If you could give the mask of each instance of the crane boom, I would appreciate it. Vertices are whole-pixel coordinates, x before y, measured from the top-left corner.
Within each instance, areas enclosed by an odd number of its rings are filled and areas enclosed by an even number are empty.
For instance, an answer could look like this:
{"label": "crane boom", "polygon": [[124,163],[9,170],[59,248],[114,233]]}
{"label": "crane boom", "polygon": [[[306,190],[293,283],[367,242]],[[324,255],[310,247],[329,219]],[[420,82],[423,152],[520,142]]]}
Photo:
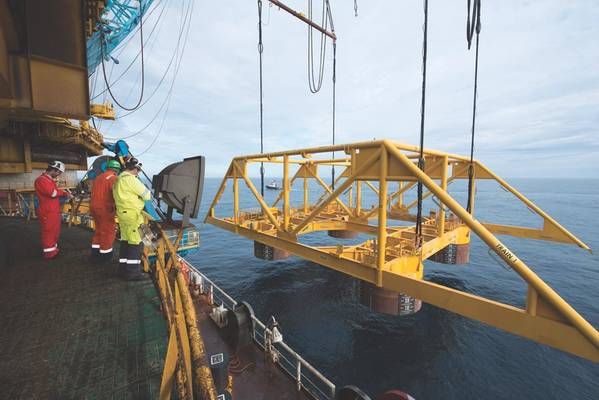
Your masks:
{"label": "crane boom", "polygon": [[127,36],[133,32],[154,1],[155,0],[108,0],[94,31],[87,41],[87,55],[88,75],[93,74],[100,62],[103,53],[106,60],[110,55]]}

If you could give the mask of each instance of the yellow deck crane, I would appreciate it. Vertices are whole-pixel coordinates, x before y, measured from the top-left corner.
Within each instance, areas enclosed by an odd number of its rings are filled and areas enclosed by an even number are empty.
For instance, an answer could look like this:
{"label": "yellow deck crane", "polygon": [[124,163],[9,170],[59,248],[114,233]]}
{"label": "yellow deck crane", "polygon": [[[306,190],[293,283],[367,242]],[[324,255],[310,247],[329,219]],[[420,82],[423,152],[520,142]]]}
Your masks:
{"label": "yellow deck crane", "polygon": [[[468,157],[424,149],[425,170],[418,168],[420,148],[387,140],[383,140],[235,157],[232,161],[207,214],[206,222],[255,241],[256,256],[267,259],[280,259],[292,254],[352,276],[366,283],[366,296],[372,308],[378,311],[402,315],[417,312],[422,301],[599,363],[599,332],[581,316],[499,239],[495,234],[573,244],[590,251],[589,247],[483,164],[475,159],[473,184],[480,180],[493,180],[510,192],[544,221],[541,229],[482,222],[473,217],[475,190],[470,191],[471,213],[449,194],[447,186],[451,181],[468,179],[471,162]],[[529,285],[524,309],[427,281],[424,277],[424,259],[453,264],[467,262],[471,231],[475,234]],[[248,176],[248,165],[257,163],[283,164],[283,190],[273,204],[268,205]],[[438,198],[439,208],[422,219],[422,243],[417,246],[415,225],[398,225],[399,221],[415,222],[415,216],[409,212],[415,203],[403,204],[403,194],[419,182],[429,191],[422,196]],[[369,235],[371,239],[357,245],[311,246],[299,242],[298,236],[317,231],[329,231],[330,237],[350,237],[353,231]],[[333,165],[346,168],[337,179],[334,190],[318,176],[319,167]],[[233,213],[225,216],[217,216],[217,207],[229,181],[232,181]],[[245,184],[260,206],[259,210],[243,211],[240,207],[240,181]],[[290,200],[291,187],[303,180],[303,203],[302,207],[292,207]],[[312,179],[324,189],[325,193],[314,205],[308,202],[309,183]],[[378,203],[371,206],[364,204],[362,190],[376,190]],[[345,152],[346,158],[324,159],[332,151]],[[389,182],[400,183],[397,191],[389,190]]]}

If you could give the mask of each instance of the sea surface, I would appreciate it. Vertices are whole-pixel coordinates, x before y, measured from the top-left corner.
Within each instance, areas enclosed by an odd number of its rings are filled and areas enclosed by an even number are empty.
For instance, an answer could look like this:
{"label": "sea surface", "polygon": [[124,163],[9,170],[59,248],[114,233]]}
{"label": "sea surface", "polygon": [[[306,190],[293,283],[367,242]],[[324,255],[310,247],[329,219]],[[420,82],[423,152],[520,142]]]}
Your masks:
{"label": "sea surface", "polygon": [[[238,301],[248,301],[263,322],[273,314],[282,326],[285,341],[340,387],[349,384],[358,386],[373,398],[390,389],[402,389],[418,399],[599,399],[599,365],[426,304],[418,314],[407,317],[393,317],[372,312],[357,301],[356,279],[296,257],[281,261],[265,261],[253,257],[253,242],[202,222],[201,218],[195,222],[201,226],[201,249],[187,258]],[[529,179],[509,179],[510,183],[596,251],[595,256],[575,246],[501,236],[505,244],[593,325],[599,327],[599,180]],[[498,263],[481,240],[473,237],[470,261],[468,265],[444,265],[426,261],[425,276],[427,280],[517,306],[524,307],[527,288],[516,273]],[[493,182],[481,182],[477,188],[476,216],[480,220],[541,228],[542,220]],[[205,214],[220,184],[220,179],[206,179],[200,217]],[[232,183],[228,183],[216,215],[232,215]],[[327,245],[344,242],[327,236],[326,232],[308,235],[302,242]],[[243,190],[241,197],[241,209],[258,208],[249,190]],[[466,188],[457,184],[450,186],[450,193],[464,204]],[[364,188],[364,206],[377,202],[374,193]],[[313,183],[310,187],[311,202],[323,193]],[[292,203],[301,204],[301,187],[294,188]],[[279,192],[267,190],[266,197],[272,203]],[[437,206],[428,199],[424,208],[425,213]]]}

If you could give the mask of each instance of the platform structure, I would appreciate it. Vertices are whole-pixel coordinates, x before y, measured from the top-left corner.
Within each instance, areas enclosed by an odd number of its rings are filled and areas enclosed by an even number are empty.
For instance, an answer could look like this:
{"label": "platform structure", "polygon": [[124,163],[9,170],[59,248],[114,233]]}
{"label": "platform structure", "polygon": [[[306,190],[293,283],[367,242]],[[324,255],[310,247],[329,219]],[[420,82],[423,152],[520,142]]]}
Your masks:
{"label": "platform structure", "polygon": [[[420,148],[386,140],[350,144],[241,156],[233,159],[206,216],[206,222],[255,241],[255,256],[267,259],[279,259],[295,255],[360,279],[370,290],[365,291],[371,303],[383,303],[382,311],[386,313],[384,299],[396,294],[399,316],[419,310],[419,300],[599,363],[599,332],[591,325],[495,236],[497,234],[571,244],[590,251],[589,247],[482,163],[465,157],[424,148],[424,170],[418,167]],[[528,284],[525,308],[519,308],[424,280],[424,260],[455,264],[467,262],[471,232],[475,234]],[[470,191],[470,212],[450,195],[447,187],[452,181],[469,179],[469,167],[473,172],[473,188],[479,180],[493,180],[543,220],[541,229],[478,221],[474,216],[475,190]],[[282,191],[273,204],[268,204],[248,176],[248,166],[255,164],[283,164]],[[299,242],[300,236],[316,231],[328,231],[330,236],[340,238],[354,237],[356,233],[367,234],[369,239],[357,245],[312,246]],[[421,234],[417,237],[415,209],[417,202],[405,203],[403,195],[417,186],[420,181],[424,188],[423,199],[433,196],[438,209],[421,218]],[[232,215],[217,215],[217,209],[228,184],[232,182]],[[241,210],[240,205],[241,185],[245,185],[260,206],[258,210]],[[329,185],[318,175],[323,166],[334,166],[343,171],[333,185]],[[309,188],[312,180],[326,192],[314,203],[309,203]],[[291,207],[291,189],[303,191],[303,204],[299,207]],[[363,190],[374,190],[378,196],[376,204],[364,204]],[[345,154],[342,158],[331,158],[332,152]]]}

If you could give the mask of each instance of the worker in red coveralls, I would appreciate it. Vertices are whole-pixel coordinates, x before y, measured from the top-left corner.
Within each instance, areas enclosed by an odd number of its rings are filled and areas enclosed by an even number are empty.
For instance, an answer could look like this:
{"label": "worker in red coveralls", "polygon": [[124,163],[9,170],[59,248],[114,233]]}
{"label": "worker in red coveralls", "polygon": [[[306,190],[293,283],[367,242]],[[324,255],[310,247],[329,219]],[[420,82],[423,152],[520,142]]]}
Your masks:
{"label": "worker in red coveralls", "polygon": [[113,186],[121,169],[120,163],[114,159],[107,162],[107,170],[93,180],[93,185],[91,195],[90,211],[95,223],[95,231],[92,239],[91,250],[91,255],[92,261],[108,262],[112,259],[113,251],[113,243],[115,239],[116,229],[115,216],[116,210],[112,192]]}
{"label": "worker in red coveralls", "polygon": [[34,185],[37,197],[39,202],[38,217],[40,225],[42,250],[44,258],[51,259],[57,256],[59,252],[58,246],[58,242],[61,226],[60,197],[65,197],[72,198],[71,192],[58,189],[56,184],[56,180],[65,170],[65,165],[60,161],[50,162],[45,172],[40,175],[35,181]]}

